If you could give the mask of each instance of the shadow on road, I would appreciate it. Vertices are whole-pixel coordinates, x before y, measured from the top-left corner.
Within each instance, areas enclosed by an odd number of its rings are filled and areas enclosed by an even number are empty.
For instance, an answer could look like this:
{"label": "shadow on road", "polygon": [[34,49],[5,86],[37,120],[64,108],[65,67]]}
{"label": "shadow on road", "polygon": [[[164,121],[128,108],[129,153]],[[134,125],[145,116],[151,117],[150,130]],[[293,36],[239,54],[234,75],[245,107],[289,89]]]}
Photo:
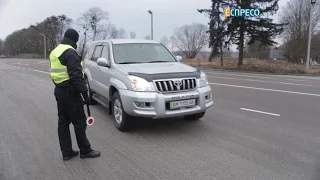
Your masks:
{"label": "shadow on road", "polygon": [[204,136],[204,135],[210,133],[208,134],[214,135],[215,134],[215,130],[210,128],[207,124],[209,122],[205,122],[211,119],[205,117],[200,120],[195,121],[185,120],[182,118],[159,119],[146,119],[140,118],[134,121],[131,130],[126,133],[133,133],[141,135],[154,135],[158,136],[163,135],[169,136],[181,134],[187,134],[195,137],[199,137]]}
{"label": "shadow on road", "polygon": [[[186,120],[181,117],[177,118],[161,119],[136,118],[132,122],[132,127],[124,133],[131,134],[148,135],[152,135],[152,134],[157,136],[162,135],[166,135],[171,136],[169,135],[184,134],[188,134],[196,136],[201,136],[209,132],[209,134],[213,134],[217,133],[216,129],[212,129],[212,127],[208,126],[209,121],[213,121],[211,117],[209,115],[205,115],[202,119],[198,120]],[[107,123],[106,126],[114,126],[113,121],[113,117],[108,114],[108,110],[100,105],[95,105],[94,108],[99,115],[98,119],[103,119],[104,122]]]}

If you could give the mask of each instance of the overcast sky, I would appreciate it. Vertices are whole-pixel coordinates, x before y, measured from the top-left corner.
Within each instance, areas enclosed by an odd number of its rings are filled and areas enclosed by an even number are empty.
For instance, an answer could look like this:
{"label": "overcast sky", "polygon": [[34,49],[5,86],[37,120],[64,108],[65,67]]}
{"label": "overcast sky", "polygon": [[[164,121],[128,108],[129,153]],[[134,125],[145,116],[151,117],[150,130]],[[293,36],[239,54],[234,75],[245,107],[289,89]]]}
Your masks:
{"label": "overcast sky", "polygon": [[[110,13],[110,21],[118,27],[121,27],[125,29],[127,33],[134,32],[137,34],[137,38],[143,38],[148,35],[150,35],[150,15],[147,13],[150,8],[154,13],[154,40],[160,40],[162,36],[171,36],[174,28],[185,24],[198,23],[208,24],[208,20],[204,15],[197,12],[197,9],[206,8],[210,8],[211,4],[211,0],[117,0],[119,1],[113,0],[0,0],[0,38],[4,39],[7,35],[16,30],[24,28],[41,21],[50,16],[64,14],[71,18],[76,20],[82,12],[84,12],[91,7],[96,6],[100,7]],[[280,0],[280,8],[289,0]]]}

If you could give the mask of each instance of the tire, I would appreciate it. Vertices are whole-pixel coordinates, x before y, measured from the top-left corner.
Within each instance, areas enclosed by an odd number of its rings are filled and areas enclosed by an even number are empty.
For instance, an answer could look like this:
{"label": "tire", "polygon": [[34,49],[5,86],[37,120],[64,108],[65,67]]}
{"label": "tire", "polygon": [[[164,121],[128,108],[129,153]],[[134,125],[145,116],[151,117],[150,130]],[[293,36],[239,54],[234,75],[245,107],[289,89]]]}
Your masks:
{"label": "tire", "polygon": [[96,105],[97,104],[97,100],[96,102],[93,98],[92,99],[93,93],[91,90],[88,79],[86,77],[86,80],[88,92],[89,101],[90,105]]}
{"label": "tire", "polygon": [[124,132],[130,129],[133,117],[132,117],[125,112],[123,108],[122,103],[120,96],[118,92],[115,92],[112,97],[112,114],[115,125],[117,129],[123,132]]}
{"label": "tire", "polygon": [[189,120],[196,121],[201,119],[205,114],[205,112],[200,113],[186,116],[185,115],[184,119]]}

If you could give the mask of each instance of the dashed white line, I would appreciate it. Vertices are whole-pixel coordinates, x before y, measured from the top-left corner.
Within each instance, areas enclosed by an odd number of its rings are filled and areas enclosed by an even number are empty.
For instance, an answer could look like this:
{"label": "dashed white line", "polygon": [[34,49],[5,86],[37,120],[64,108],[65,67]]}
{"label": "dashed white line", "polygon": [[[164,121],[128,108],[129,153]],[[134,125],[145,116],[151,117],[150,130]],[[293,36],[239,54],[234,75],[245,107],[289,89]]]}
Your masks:
{"label": "dashed white line", "polygon": [[19,67],[18,66],[8,65],[16,68],[32,71],[38,72],[42,73],[49,74],[51,73],[39,70],[32,69]]}
{"label": "dashed white line", "polygon": [[315,96],[320,97],[320,94],[305,93],[301,92],[288,91],[282,90],[272,89],[260,88],[254,87],[244,86],[234,85],[228,84],[214,83],[210,83],[209,81],[209,84],[214,85],[223,86],[234,87],[241,88],[252,89],[265,91],[280,92],[293,94],[306,95],[311,96]]}
{"label": "dashed white line", "polygon": [[14,63],[12,64],[21,65],[28,66],[30,64],[22,63]]}
{"label": "dashed white line", "polygon": [[244,108],[240,108],[241,110],[253,112],[264,114],[268,115],[277,116],[279,117],[281,115],[279,114],[272,113],[261,111],[250,109]]}
{"label": "dashed white line", "polygon": [[[294,81],[304,82],[307,81],[308,83],[308,80],[294,79],[287,79],[285,80]],[[310,82],[310,81],[309,80],[309,82]]]}
{"label": "dashed white line", "polygon": [[203,71],[207,74],[215,74],[226,75],[233,76],[248,77],[260,78],[267,79],[278,79],[274,77],[269,77],[263,76],[263,77],[258,75],[256,76],[249,75],[245,75],[230,73],[221,73],[215,72]]}

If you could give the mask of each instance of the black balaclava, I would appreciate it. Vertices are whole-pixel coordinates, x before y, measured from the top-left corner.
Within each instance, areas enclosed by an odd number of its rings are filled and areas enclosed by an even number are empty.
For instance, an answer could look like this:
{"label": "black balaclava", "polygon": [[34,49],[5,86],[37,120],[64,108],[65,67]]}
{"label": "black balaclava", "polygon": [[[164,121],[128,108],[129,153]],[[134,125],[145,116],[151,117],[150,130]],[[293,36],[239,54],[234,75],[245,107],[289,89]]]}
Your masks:
{"label": "black balaclava", "polygon": [[69,38],[70,39],[76,43],[78,42],[79,38],[79,34],[76,30],[72,29],[68,29],[68,31],[67,29],[64,35],[65,38]]}

